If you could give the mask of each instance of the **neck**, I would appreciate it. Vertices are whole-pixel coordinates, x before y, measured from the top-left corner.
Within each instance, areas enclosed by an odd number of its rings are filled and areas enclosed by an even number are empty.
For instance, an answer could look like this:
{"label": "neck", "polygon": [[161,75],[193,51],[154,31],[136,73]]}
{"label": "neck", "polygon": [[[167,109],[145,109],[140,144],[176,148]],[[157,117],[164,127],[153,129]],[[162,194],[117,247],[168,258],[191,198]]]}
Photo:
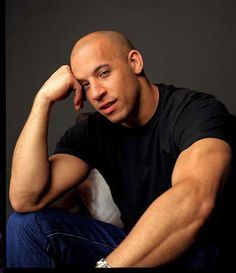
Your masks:
{"label": "neck", "polygon": [[141,82],[141,89],[140,96],[138,101],[137,106],[126,123],[121,124],[127,127],[138,127],[143,125],[147,123],[152,117],[156,111],[159,101],[159,90],[157,86],[149,83],[145,78],[145,81]]}

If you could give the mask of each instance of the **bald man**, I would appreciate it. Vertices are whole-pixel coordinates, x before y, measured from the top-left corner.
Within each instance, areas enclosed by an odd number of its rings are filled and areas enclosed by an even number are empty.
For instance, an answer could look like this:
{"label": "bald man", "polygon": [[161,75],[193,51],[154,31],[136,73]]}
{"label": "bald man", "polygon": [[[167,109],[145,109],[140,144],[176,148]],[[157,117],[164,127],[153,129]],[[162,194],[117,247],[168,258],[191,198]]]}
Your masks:
{"label": "bald man", "polygon": [[[151,84],[144,72],[142,55],[123,34],[113,31],[97,31],[81,38],[74,46],[71,53],[70,64],[61,66],[45,83],[36,95],[31,112],[16,144],[12,162],[12,172],[10,184],[10,201],[15,212],[9,219],[7,229],[7,263],[9,267],[69,267],[82,268],[103,267],[157,267],[166,266],[180,269],[193,268],[214,269],[218,267],[219,253],[219,235],[222,219],[216,208],[221,208],[226,186],[230,180],[232,155],[229,120],[229,115],[224,105],[210,94],[162,84]],[[120,228],[82,215],[48,208],[52,202],[84,181],[92,168],[97,168],[105,178],[110,187],[114,199],[121,212],[124,228]],[[59,141],[54,154],[49,158],[47,148],[47,133],[50,111],[55,103],[68,97],[72,91],[74,95],[74,107],[77,112],[81,109],[84,95],[96,111],[85,120],[71,127]]]}

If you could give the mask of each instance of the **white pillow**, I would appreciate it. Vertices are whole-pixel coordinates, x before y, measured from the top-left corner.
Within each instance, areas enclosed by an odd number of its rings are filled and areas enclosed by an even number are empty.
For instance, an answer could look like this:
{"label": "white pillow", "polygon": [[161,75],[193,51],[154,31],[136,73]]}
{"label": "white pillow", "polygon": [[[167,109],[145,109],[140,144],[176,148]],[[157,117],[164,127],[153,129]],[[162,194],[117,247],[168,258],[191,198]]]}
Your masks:
{"label": "white pillow", "polygon": [[111,193],[110,188],[101,174],[97,169],[92,169],[88,177],[83,183],[78,186],[78,190],[81,197],[91,216],[95,219],[103,221],[109,223],[113,224],[119,227],[123,227],[123,224],[120,218],[120,212],[113,199]]}
{"label": "white pillow", "polygon": [[80,212],[81,208],[81,204],[78,200],[78,198],[82,199],[87,211],[92,218],[109,223],[113,224],[119,227],[123,227],[123,224],[120,218],[120,212],[113,199],[108,185],[103,177],[97,169],[92,169],[87,179],[82,182],[78,187],[73,189],[65,194],[61,197],[48,206],[55,208],[60,208],[71,212],[76,213]]}

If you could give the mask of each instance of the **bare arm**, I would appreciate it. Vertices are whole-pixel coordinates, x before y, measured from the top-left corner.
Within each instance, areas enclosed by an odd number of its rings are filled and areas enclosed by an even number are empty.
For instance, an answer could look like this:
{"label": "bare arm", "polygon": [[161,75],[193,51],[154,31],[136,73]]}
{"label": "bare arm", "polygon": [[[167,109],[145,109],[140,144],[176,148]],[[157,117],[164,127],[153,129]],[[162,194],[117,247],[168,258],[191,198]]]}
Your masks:
{"label": "bare arm", "polygon": [[216,197],[228,174],[230,166],[231,156],[231,150],[228,144],[218,139],[209,139],[211,138],[198,141],[180,154],[175,166],[172,177],[172,188],[167,191],[153,202],[148,208],[126,238],[107,258],[108,263],[113,267],[150,267],[162,265],[176,258],[188,248],[194,241],[198,232],[211,212],[215,204]]}
{"label": "bare arm", "polygon": [[51,201],[61,193],[69,189],[74,185],[79,182],[81,178],[85,176],[88,171],[88,166],[81,160],[73,156],[67,155],[56,155],[48,159],[47,139],[48,123],[51,106],[57,101],[64,99],[69,96],[71,90],[75,90],[74,103],[75,109],[78,110],[82,104],[81,87],[71,72],[70,67],[65,65],[60,68],[49,78],[36,95],[29,117],[17,141],[13,155],[9,195],[12,206],[17,212],[25,212],[40,209]]}

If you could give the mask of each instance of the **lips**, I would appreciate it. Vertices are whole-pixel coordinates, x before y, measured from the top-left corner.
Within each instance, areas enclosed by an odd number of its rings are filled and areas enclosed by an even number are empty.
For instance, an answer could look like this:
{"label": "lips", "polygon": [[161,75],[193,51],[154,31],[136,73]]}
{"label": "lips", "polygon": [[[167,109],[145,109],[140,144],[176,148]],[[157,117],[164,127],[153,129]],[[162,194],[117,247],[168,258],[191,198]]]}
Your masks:
{"label": "lips", "polygon": [[106,114],[109,114],[114,111],[114,103],[117,101],[115,100],[107,102],[106,102],[102,104],[99,108],[99,110]]}

